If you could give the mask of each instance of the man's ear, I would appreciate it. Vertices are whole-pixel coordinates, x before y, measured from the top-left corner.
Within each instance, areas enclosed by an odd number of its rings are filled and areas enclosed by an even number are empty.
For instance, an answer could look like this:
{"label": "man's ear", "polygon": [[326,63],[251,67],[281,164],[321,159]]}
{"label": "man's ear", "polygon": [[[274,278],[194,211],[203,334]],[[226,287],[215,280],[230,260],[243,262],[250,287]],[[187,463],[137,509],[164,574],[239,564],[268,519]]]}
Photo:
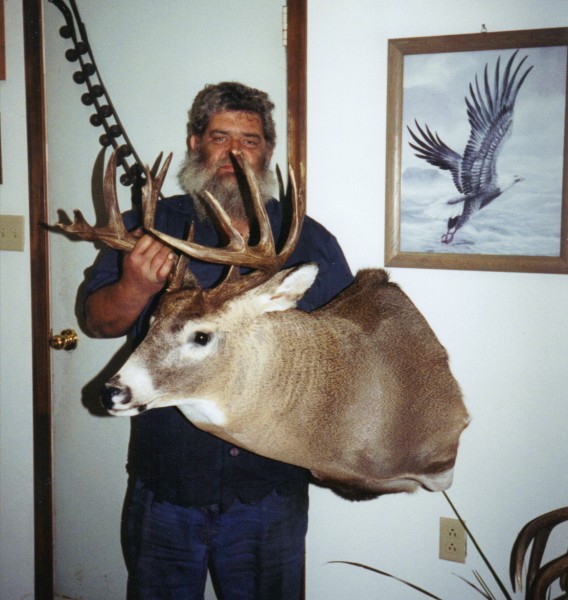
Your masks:
{"label": "man's ear", "polygon": [[188,150],[190,153],[196,151],[200,144],[201,140],[200,136],[196,135],[197,134],[193,134],[187,137],[187,146]]}

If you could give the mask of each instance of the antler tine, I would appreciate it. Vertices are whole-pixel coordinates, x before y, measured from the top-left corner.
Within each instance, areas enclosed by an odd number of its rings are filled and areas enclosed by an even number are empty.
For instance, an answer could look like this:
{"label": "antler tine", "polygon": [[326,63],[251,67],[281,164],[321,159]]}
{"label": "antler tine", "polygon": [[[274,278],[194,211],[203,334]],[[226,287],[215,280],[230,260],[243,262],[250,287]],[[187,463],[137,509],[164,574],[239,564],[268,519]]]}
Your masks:
{"label": "antler tine", "polygon": [[[186,254],[180,254],[177,258],[176,263],[171,272],[168,279],[167,292],[173,292],[190,287],[199,288],[200,286],[196,278],[188,268],[190,257]],[[192,223],[186,239],[188,241],[192,241],[194,234],[194,224]]]}
{"label": "antler tine", "polygon": [[103,188],[103,196],[108,217],[108,229],[115,234],[118,239],[127,241],[130,249],[136,244],[136,238],[126,230],[118,204],[118,199],[116,185],[116,175],[118,156],[118,150],[115,149],[110,156],[105,173]]}
{"label": "antler tine", "polygon": [[88,241],[100,241],[114,249],[127,251],[132,250],[137,240],[135,236],[127,231],[124,225],[118,205],[116,185],[117,150],[115,150],[110,157],[105,173],[103,187],[103,197],[108,216],[108,225],[101,227],[91,226],[85,219],[80,210],[74,210],[74,220],[72,224],[58,223],[54,226],[69,234]]}
{"label": "antler tine", "polygon": [[258,252],[267,253],[273,256],[275,255],[275,245],[272,230],[266,209],[258,183],[257,179],[252,168],[244,156],[241,152],[231,152],[230,159],[236,170],[241,170],[245,176],[251,197],[254,213],[257,219],[259,227],[260,237],[259,241],[256,247]]}
{"label": "antler tine", "polygon": [[284,187],[284,184],[282,174],[279,165],[276,165],[276,172],[278,184],[279,192],[279,197],[281,202],[285,199],[287,198],[287,193]]}
{"label": "antler tine", "polygon": [[[279,254],[279,260],[282,266],[286,262],[292,253],[296,246],[301,233],[303,222],[306,212],[306,199],[303,190],[298,190],[294,172],[290,163],[288,169],[288,174],[289,188],[286,195],[288,198],[291,193],[292,215],[292,220],[286,242]],[[279,168],[277,166],[277,173],[281,196],[281,201],[283,201],[283,189],[282,176]]]}
{"label": "antler tine", "polygon": [[146,182],[142,189],[142,201],[143,221],[144,229],[151,231],[154,225],[156,206],[160,195],[160,191],[168,171],[173,156],[172,152],[168,155],[159,173],[155,174],[158,169],[162,156],[161,152],[151,170],[147,164],[145,168]]}
{"label": "antler tine", "polygon": [[163,157],[163,152],[161,152],[155,160],[153,165],[150,171],[153,177],[156,177],[161,161]]}

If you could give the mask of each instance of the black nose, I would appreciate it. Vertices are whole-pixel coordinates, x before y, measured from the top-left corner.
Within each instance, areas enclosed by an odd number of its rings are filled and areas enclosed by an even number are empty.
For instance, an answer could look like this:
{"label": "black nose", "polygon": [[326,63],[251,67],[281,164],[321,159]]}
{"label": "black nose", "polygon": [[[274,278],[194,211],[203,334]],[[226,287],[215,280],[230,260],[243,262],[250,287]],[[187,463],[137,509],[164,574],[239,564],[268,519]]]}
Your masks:
{"label": "black nose", "polygon": [[115,404],[114,399],[117,395],[121,394],[124,390],[123,389],[111,386],[104,386],[101,390],[100,394],[99,399],[103,407],[108,410],[114,408]]}

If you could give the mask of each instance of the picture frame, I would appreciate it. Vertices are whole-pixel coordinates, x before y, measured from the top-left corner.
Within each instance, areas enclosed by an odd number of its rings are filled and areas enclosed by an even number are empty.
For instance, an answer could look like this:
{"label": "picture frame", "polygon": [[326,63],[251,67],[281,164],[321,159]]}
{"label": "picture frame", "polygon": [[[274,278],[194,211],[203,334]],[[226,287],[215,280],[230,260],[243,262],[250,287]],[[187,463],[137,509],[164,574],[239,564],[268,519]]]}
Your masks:
{"label": "picture frame", "polygon": [[385,239],[385,266],[400,267],[567,274],[568,268],[568,28],[543,29],[388,40]]}

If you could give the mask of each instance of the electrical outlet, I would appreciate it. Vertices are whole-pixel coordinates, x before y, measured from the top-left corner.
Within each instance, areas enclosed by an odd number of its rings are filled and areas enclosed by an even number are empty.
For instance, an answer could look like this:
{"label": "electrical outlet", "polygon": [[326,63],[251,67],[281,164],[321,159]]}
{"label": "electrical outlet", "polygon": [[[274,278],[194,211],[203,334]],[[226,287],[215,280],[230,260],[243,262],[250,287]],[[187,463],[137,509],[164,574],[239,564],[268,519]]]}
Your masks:
{"label": "electrical outlet", "polygon": [[0,215],[0,250],[20,251],[24,251],[24,217],[19,215],[15,216],[11,215]]}
{"label": "electrical outlet", "polygon": [[463,526],[459,520],[450,518],[440,517],[440,531],[439,554],[440,559],[452,561],[461,563],[465,563],[466,555],[466,543],[467,535]]}

